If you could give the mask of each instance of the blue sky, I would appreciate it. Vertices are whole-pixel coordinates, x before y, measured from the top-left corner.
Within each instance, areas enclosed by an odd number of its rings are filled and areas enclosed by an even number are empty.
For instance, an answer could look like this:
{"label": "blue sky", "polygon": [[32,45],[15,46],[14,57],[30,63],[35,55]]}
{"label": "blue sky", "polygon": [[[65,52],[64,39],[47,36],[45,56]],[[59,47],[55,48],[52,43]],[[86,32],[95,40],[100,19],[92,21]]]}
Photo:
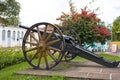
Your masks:
{"label": "blue sky", "polygon": [[[30,1],[26,0],[17,0],[21,5],[21,9],[20,16],[21,24],[29,26],[33,25],[34,23],[43,22],[49,22],[53,24],[55,23],[59,23],[60,22],[55,19],[61,15],[61,12],[69,13],[69,0],[28,0]],[[95,2],[90,5],[87,6],[91,9],[97,9],[95,8],[100,7],[99,11],[97,11],[98,17],[102,19],[101,20],[108,24],[108,23],[112,23],[119,15],[120,17],[120,0],[95,0]],[[79,12],[80,10],[80,9],[87,5],[92,0],[72,0],[72,3],[73,1],[75,7],[76,7]]]}

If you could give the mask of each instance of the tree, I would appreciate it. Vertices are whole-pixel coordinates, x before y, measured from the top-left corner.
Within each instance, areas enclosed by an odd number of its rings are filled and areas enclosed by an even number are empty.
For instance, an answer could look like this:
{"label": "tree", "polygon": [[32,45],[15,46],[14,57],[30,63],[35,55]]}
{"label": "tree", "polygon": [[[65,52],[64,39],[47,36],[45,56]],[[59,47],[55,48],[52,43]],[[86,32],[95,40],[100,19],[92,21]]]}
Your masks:
{"label": "tree", "polygon": [[0,24],[8,26],[8,25],[17,26],[19,23],[19,16],[20,8],[20,4],[14,0],[0,0]]}
{"label": "tree", "polygon": [[98,42],[98,41],[102,43],[103,43],[108,39],[110,39],[111,35],[109,30],[97,16],[97,14],[95,14],[95,12],[89,9],[88,9],[87,5],[86,7],[81,9],[81,12],[77,12],[77,11],[73,5],[74,4],[70,1],[72,0],[70,0],[69,4],[70,8],[70,13],[67,14],[67,13],[62,12],[62,15],[58,18],[56,19],[59,20],[60,20],[61,24],[61,28],[66,32],[70,33],[69,32],[70,29],[74,29],[75,31],[76,32],[77,32],[81,39],[82,44],[86,43],[84,42],[91,44],[94,42]]}
{"label": "tree", "polygon": [[[112,29],[113,37],[115,37],[116,35],[116,40],[119,40],[120,42],[120,16],[118,17],[114,20]],[[115,40],[115,39],[114,38],[114,40]]]}

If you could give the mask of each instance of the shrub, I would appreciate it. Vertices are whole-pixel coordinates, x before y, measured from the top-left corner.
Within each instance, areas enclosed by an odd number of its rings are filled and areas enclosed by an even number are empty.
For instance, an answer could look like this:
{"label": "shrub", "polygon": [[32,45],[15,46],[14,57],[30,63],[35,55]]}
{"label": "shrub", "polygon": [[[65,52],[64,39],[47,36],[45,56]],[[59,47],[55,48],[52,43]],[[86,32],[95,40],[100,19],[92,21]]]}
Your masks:
{"label": "shrub", "polygon": [[25,61],[23,54],[21,49],[15,48],[0,48],[0,69],[1,69],[8,66],[18,63]]}

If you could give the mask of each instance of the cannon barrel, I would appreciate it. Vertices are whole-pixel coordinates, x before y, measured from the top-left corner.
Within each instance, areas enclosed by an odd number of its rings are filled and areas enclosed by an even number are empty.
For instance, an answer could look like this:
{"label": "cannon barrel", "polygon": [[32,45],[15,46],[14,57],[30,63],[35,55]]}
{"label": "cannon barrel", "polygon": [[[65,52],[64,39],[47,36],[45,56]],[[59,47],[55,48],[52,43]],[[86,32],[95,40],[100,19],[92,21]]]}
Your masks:
{"label": "cannon barrel", "polygon": [[19,25],[19,27],[24,29],[28,29],[30,28],[22,25]]}
{"label": "cannon barrel", "polygon": [[[63,35],[63,36],[65,40],[65,42],[70,43],[70,40],[73,38],[71,36]],[[19,25],[19,27],[25,29],[29,29],[29,27],[23,25]],[[34,32],[37,32],[37,30],[33,29]],[[57,35],[56,33],[55,35],[59,37],[58,33]],[[48,33],[49,35],[49,32],[45,32]],[[41,31],[39,32],[44,32],[42,31]]]}
{"label": "cannon barrel", "polygon": [[[30,27],[25,26],[21,25],[19,25],[19,27],[25,29],[29,29]],[[32,29],[32,31],[37,32],[37,30],[36,29]],[[40,32],[41,33],[43,33],[42,29]],[[45,32],[48,34],[49,34],[49,32]]]}

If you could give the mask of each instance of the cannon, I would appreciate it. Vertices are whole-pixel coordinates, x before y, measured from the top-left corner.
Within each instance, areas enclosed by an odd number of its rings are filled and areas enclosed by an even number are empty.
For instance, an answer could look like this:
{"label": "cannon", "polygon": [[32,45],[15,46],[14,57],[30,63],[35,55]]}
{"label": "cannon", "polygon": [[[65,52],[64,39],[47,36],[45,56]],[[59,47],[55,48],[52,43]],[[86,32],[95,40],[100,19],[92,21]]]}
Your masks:
{"label": "cannon", "polygon": [[[64,35],[59,28],[54,25],[50,23],[44,22],[40,22],[42,23],[37,23],[31,26],[32,27],[27,27],[22,25],[18,26],[25,29],[27,29],[27,30],[24,36],[22,44],[22,50],[25,58],[28,63],[35,69],[47,69],[47,70],[51,69],[57,65],[61,62],[64,57],[66,61],[69,61],[73,59],[77,56],[87,59],[94,62],[110,68],[116,67],[118,66],[120,61],[113,61],[113,62],[106,59],[105,59],[97,54],[82,47],[79,43],[79,41],[77,41],[71,36]],[[79,38],[77,37],[78,39],[76,40],[79,40]],[[74,34],[75,36],[77,35],[75,34]]]}

